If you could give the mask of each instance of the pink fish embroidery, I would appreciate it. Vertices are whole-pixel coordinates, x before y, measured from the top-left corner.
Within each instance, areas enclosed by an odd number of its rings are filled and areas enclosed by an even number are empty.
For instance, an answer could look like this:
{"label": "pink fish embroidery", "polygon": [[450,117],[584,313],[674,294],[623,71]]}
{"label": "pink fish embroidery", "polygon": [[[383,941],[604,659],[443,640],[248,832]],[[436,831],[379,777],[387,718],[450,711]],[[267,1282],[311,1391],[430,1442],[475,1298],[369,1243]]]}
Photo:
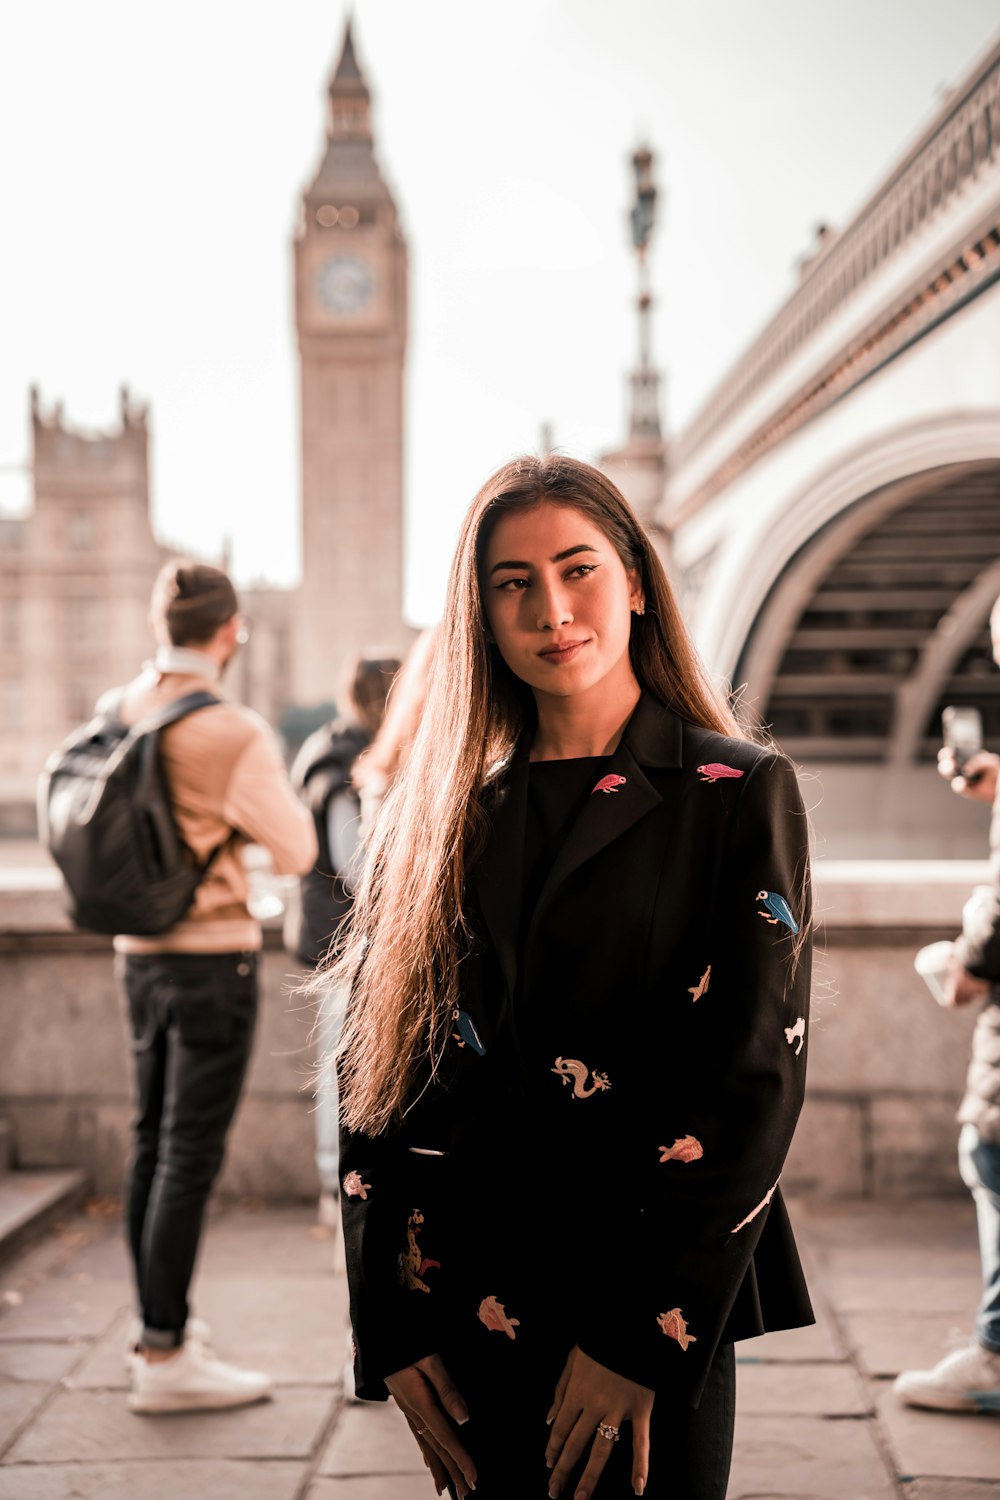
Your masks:
{"label": "pink fish embroidery", "polygon": [[601,778],[592,790],[592,795],[597,792],[603,792],[608,794],[613,793],[618,791],[620,787],[626,784],[626,777],[610,773]]}
{"label": "pink fish embroidery", "polygon": [[711,965],[709,965],[702,975],[697,985],[689,988],[688,991],[692,997],[692,1003],[697,1002],[701,997],[707,993],[709,987],[711,976]]}
{"label": "pink fish embroidery", "polygon": [[749,1215],[738,1224],[730,1233],[735,1234],[757,1217],[764,1208],[769,1204],[778,1185],[778,1180],[775,1183],[758,1205],[753,1209]]}
{"label": "pink fish embroidery", "polygon": [[561,1077],[563,1083],[573,1083],[572,1097],[577,1098],[586,1098],[598,1092],[609,1090],[611,1086],[606,1073],[590,1071],[591,1086],[587,1088],[588,1070],[585,1064],[579,1060],[557,1057],[554,1066],[550,1071]]}
{"label": "pink fish embroidery", "polygon": [[696,767],[697,771],[703,781],[711,783],[719,779],[740,779],[744,774],[742,770],[719,763],[707,763]]}
{"label": "pink fish embroidery", "polygon": [[689,1135],[676,1139],[671,1147],[661,1146],[657,1149],[661,1151],[660,1162],[663,1163],[674,1160],[686,1163],[700,1159],[704,1154],[702,1145],[695,1137]]}
{"label": "pink fish embroidery", "polygon": [[504,1305],[499,1303],[496,1296],[492,1295],[483,1299],[478,1310],[478,1318],[488,1330],[503,1332],[511,1339],[515,1339],[515,1328],[520,1326],[520,1319],[510,1318],[506,1314]]}
{"label": "pink fish embroidery", "polygon": [[656,1319],[658,1324],[665,1335],[676,1340],[680,1345],[682,1350],[686,1351],[689,1345],[697,1340],[696,1336],[689,1334],[687,1325],[680,1308],[675,1308],[661,1315]]}
{"label": "pink fish embroidery", "polygon": [[373,1184],[364,1182],[360,1173],[354,1169],[346,1174],[343,1180],[343,1188],[346,1195],[350,1197],[360,1197],[367,1201],[367,1190],[371,1188]]}

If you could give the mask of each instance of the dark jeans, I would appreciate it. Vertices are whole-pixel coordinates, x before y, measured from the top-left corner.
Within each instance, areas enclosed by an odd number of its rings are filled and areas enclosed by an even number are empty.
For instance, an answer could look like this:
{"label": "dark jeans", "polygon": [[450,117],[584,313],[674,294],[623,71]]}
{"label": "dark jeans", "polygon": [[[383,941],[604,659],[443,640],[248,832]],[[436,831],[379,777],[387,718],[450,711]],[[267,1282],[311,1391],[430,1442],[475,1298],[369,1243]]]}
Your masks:
{"label": "dark jeans", "polygon": [[187,1295],[196,1261],[207,1197],[222,1164],[227,1132],[235,1112],[250,1057],[258,997],[257,954],[249,952],[201,955],[171,954],[125,956],[121,969],[130,1020],[137,1086],[134,1151],[126,1185],[127,1226],[144,1326],[143,1344],[150,1347],[171,1348],[182,1344],[188,1315]]}

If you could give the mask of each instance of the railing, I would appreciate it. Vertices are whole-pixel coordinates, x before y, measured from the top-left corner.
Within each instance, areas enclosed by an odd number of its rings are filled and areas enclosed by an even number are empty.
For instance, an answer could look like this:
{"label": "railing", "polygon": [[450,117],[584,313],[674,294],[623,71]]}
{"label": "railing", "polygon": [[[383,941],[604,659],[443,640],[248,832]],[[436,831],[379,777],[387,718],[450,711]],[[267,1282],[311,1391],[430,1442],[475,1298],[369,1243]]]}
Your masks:
{"label": "railing", "polygon": [[673,460],[678,467],[723,427],[825,323],[857,294],[868,279],[940,214],[984,170],[1000,161],[1000,40],[971,75],[949,95],[938,116],[886,180],[876,190],[842,232],[830,235],[803,270],[800,284],[675,442]]}

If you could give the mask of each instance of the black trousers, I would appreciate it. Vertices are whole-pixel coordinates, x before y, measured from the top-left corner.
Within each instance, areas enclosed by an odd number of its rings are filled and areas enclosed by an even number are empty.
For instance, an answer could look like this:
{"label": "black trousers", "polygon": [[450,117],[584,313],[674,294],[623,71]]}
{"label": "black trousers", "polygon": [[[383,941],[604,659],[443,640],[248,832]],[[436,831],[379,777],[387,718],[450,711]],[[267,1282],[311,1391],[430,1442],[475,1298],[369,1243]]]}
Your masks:
{"label": "black trousers", "polygon": [[[551,1475],[543,1460],[549,1433],[544,1420],[563,1364],[561,1358],[543,1381],[538,1366],[520,1381],[490,1389],[454,1359],[444,1361],[468,1403],[470,1418],[457,1432],[477,1464],[476,1500],[545,1500]],[[670,1400],[667,1391],[656,1394],[651,1420],[649,1474],[644,1500],[725,1500],[731,1464],[735,1415],[735,1357],[733,1344],[719,1345],[698,1409]],[[596,1487],[594,1500],[623,1500],[633,1496],[631,1428],[626,1424]],[[582,1461],[563,1490],[564,1500],[570,1500],[589,1458],[589,1444]]]}
{"label": "black trousers", "polygon": [[188,1315],[187,1297],[199,1246],[206,1202],[223,1160],[226,1136],[240,1096],[250,1055],[258,1000],[258,956],[251,952],[200,955],[174,954],[126,955],[121,968],[130,1024],[137,1090],[133,1151],[125,1192],[127,1228],[144,1326],[143,1343],[150,1347],[172,1348],[182,1344]]}

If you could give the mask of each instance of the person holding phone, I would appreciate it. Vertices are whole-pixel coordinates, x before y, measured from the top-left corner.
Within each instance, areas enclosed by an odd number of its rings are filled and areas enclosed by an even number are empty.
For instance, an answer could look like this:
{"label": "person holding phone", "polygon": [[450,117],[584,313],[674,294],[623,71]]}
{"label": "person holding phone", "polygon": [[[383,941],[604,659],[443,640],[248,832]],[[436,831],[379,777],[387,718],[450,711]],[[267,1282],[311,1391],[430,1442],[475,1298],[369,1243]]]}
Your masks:
{"label": "person holding phone", "polygon": [[[982,1001],[974,1032],[965,1093],[958,1112],[960,1172],[975,1201],[984,1288],[975,1321],[975,1336],[968,1344],[949,1353],[931,1369],[902,1371],[894,1388],[905,1404],[939,1410],[1000,1412],[1000,797],[998,793],[1000,755],[983,750],[973,723],[964,728],[953,714],[944,720],[947,743],[938,755],[938,769],[958,795],[993,805],[990,836],[992,884],[978,889],[965,907],[962,935],[956,940],[951,971],[944,979],[944,1003],[955,1008]],[[990,618],[994,660],[1000,667],[1000,599],[996,600]]]}
{"label": "person holding phone", "polygon": [[729,1472],[734,1420],[734,1341],[814,1321],[778,1180],[803,1098],[810,981],[808,827],[793,767],[778,750],[747,738],[697,658],[656,552],[616,487],[592,466],[555,454],[511,461],[485,483],[463,522],[416,738],[373,826],[352,925],[327,982],[353,986],[340,1053],[343,1215],[359,1397],[397,1400],[439,1491],[491,1500],[533,1496],[723,1500]]}

